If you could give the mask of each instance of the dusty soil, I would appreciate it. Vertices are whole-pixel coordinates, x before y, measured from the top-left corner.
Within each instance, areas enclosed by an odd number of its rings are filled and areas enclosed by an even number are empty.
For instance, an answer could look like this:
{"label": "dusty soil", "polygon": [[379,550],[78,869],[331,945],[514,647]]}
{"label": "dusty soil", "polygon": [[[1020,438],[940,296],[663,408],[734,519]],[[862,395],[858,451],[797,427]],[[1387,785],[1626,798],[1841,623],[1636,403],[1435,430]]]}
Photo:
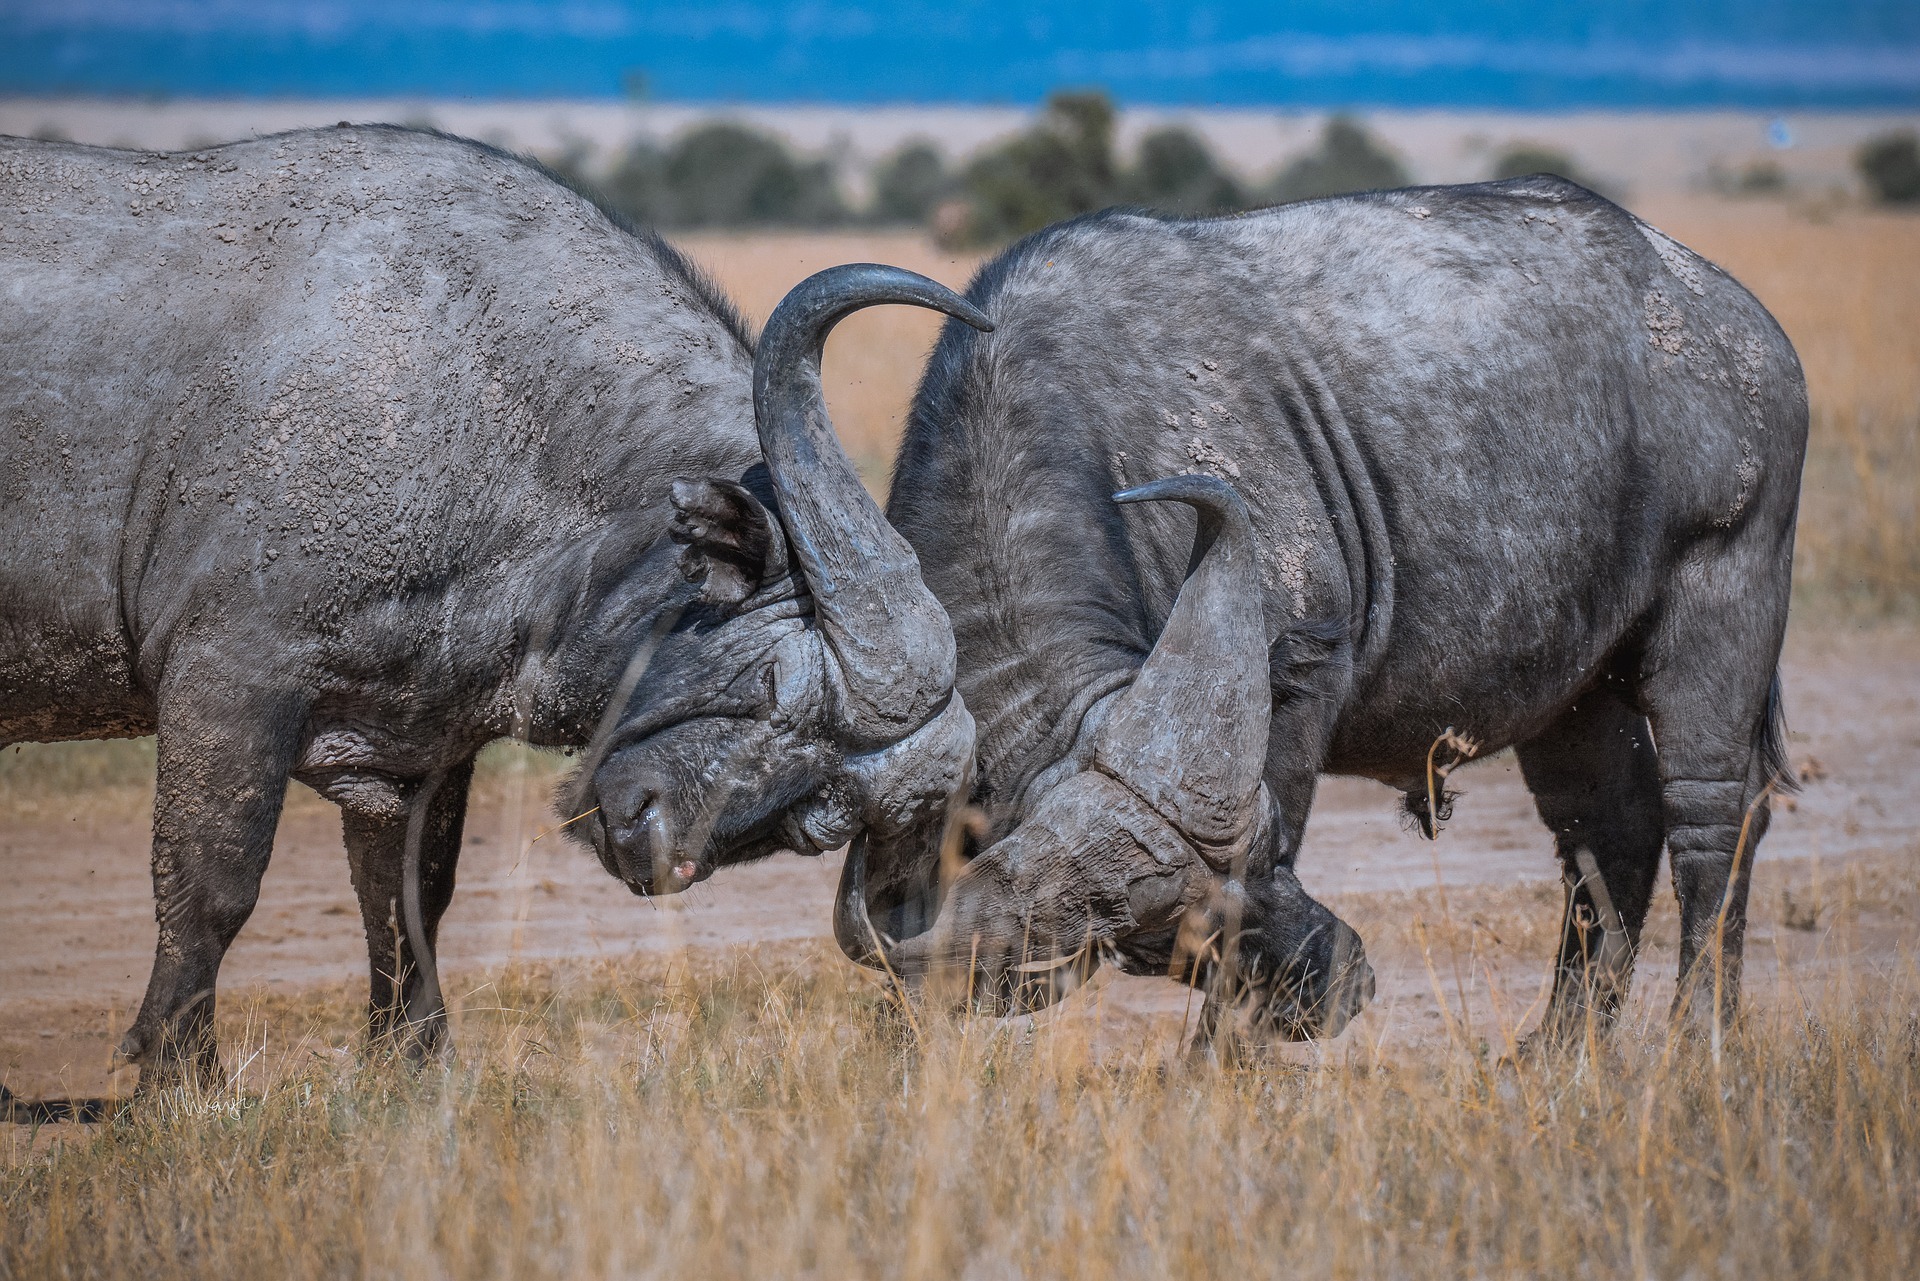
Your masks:
{"label": "dusty soil", "polygon": [[[1911,883],[1920,837],[1920,631],[1909,627],[1801,627],[1790,640],[1786,665],[1794,761],[1812,776],[1791,808],[1778,813],[1755,870],[1749,986],[1762,994],[1835,980],[1868,982],[1887,966],[1913,964],[1920,895]],[[1498,1045],[1525,1024],[1539,998],[1558,929],[1558,871],[1512,760],[1497,757],[1454,776],[1463,797],[1438,843],[1402,830],[1393,793],[1376,784],[1333,778],[1322,784],[1302,858],[1302,878],[1362,931],[1380,976],[1380,998],[1347,1037],[1397,1037],[1467,1033]],[[475,799],[455,902],[442,929],[442,964],[456,1008],[505,965],[592,962],[679,951],[708,958],[748,943],[818,948],[824,955],[837,860],[785,857],[724,873],[678,899],[641,901],[608,879],[585,848],[549,834],[548,775],[497,770]],[[108,1054],[142,994],[155,937],[141,796],[120,790],[11,805],[0,817],[0,1078],[25,1095],[99,1091],[113,1081]],[[332,806],[296,786],[256,912],[227,959],[221,982],[224,1007],[241,1009],[249,996],[278,996],[363,982],[365,949]],[[1076,997],[1064,1017],[1098,1006],[1178,1020],[1189,1005],[1183,990],[1158,979],[1098,979],[1098,1002]],[[1657,1019],[1672,991],[1674,912],[1664,892],[1655,910],[1632,1018]]]}

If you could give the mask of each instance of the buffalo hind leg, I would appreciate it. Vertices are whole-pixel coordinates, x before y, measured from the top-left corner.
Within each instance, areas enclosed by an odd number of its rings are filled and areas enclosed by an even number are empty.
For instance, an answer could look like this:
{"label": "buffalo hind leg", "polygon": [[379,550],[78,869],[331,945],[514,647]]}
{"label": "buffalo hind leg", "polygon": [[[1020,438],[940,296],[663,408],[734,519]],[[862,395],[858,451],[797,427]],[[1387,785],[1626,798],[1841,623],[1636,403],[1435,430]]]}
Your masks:
{"label": "buffalo hind leg", "polygon": [[141,1064],[141,1091],[189,1080],[209,1086],[219,1079],[214,1030],[215,984],[224,955],[253,910],[270,855],[290,769],[298,751],[305,718],[305,706],[292,696],[224,688],[193,673],[168,681],[159,701],[152,868],[158,930],[155,961],[142,1007],[118,1048],[121,1058]]}
{"label": "buffalo hind leg", "polygon": [[1601,1028],[1610,1025],[1627,990],[1658,870],[1664,837],[1661,780],[1647,719],[1613,691],[1604,688],[1588,693],[1544,732],[1517,747],[1519,763],[1542,820],[1554,835],[1567,892],[1553,991],[1540,1032],[1552,1042],[1578,1037],[1591,1020]]}
{"label": "buffalo hind leg", "polygon": [[1660,623],[1647,650],[1641,688],[1659,751],[1667,848],[1680,915],[1679,981],[1673,1011],[1689,1027],[1717,1035],[1737,1011],[1750,878],[1757,847],[1768,826],[1767,787],[1786,784],[1777,666],[1786,613],[1785,570],[1777,571],[1778,591],[1746,593],[1751,582],[1767,582],[1765,574],[1736,575],[1737,564],[1707,564],[1676,593],[1674,613]]}
{"label": "buffalo hind leg", "polygon": [[[343,806],[343,830],[354,885],[367,937],[370,974],[369,1039],[374,1046],[391,1045],[418,1062],[446,1048],[445,1006],[437,999],[437,975],[427,972],[434,958],[417,959],[408,940],[403,903],[403,872],[410,806],[403,806],[396,812],[372,814]],[[471,757],[446,772],[430,801],[421,830],[421,922],[430,946],[435,943],[440,920],[451,902],[473,767]],[[411,803],[423,784],[408,790]]]}

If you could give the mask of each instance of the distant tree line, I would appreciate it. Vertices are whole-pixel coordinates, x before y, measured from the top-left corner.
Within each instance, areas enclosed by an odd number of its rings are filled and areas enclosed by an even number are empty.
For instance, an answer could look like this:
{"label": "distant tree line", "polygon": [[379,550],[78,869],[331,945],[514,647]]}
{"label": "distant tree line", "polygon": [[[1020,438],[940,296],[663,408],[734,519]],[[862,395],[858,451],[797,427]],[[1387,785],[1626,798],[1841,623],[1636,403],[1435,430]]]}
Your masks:
{"label": "distant tree line", "polygon": [[[1902,130],[1871,137],[1857,147],[1852,158],[1866,195],[1877,203],[1893,206],[1920,206],[1920,136],[1912,130]],[[1773,159],[1758,159],[1733,168],[1716,164],[1708,173],[1708,185],[1723,194],[1739,196],[1779,194],[1789,189],[1787,174]]]}
{"label": "distant tree line", "polygon": [[[830,160],[797,156],[775,136],[736,122],[720,121],[697,126],[667,145],[639,140],[592,182],[612,205],[638,220],[665,228],[835,227],[856,224],[929,225],[944,242],[968,245],[1000,244],[1053,222],[1114,205],[1132,205],[1172,215],[1207,215],[1352,191],[1405,186],[1410,180],[1402,163],[1353,117],[1334,116],[1324,125],[1316,146],[1262,182],[1248,184],[1223,167],[1203,140],[1187,128],[1166,125],[1144,135],[1128,165],[1115,153],[1115,106],[1101,93],[1055,93],[1031,127],[954,167],[931,142],[910,142],[876,165],[866,208],[857,209],[846,199]],[[1560,152],[1522,144],[1499,155],[1489,178],[1551,171],[1591,185]],[[588,184],[583,151],[572,151],[549,162],[571,180]]]}

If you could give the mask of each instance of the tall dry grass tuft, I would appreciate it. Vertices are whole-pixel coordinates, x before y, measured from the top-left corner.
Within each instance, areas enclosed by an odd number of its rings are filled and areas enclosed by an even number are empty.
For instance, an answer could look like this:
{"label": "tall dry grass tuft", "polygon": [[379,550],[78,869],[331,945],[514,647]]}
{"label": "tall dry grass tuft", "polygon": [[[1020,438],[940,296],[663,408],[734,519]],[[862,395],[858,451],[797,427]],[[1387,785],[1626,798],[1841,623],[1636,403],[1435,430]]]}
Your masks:
{"label": "tall dry grass tuft", "polygon": [[908,1022],[884,989],[829,957],[762,953],[708,970],[634,967],[571,976],[517,974],[467,998],[456,1065],[420,1076],[314,1051],[351,1025],[350,998],[254,1008],[228,1043],[256,1048],[243,1093],[177,1101],[57,1142],[14,1135],[0,1190],[8,1209],[0,1275],[761,1276],[1572,1275],[1913,1276],[1920,1260],[1920,976],[1909,961],[1870,982],[1788,994],[1756,1005],[1719,1058],[1646,1027],[1582,1053],[1507,1061],[1457,1037],[1390,1049],[1358,1038],[1310,1062],[1210,1066],[1173,1055],[1167,1024],[1092,1009],[1037,1025],[956,1019],[924,1007]]}

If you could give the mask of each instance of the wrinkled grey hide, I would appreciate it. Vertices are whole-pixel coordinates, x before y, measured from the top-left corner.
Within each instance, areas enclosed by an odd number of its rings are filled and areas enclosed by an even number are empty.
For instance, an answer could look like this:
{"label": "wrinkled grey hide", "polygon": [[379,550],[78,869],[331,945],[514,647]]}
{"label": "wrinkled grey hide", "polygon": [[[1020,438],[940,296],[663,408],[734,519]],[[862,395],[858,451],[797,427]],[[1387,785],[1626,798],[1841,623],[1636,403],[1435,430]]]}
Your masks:
{"label": "wrinkled grey hide", "polygon": [[[1070,990],[1106,955],[1161,972],[1218,969],[1218,933],[1240,938],[1252,855],[1270,840],[1271,799],[1261,778],[1272,707],[1265,645],[1247,642],[1264,634],[1254,533],[1246,505],[1228,483],[1208,475],[1178,475],[1114,495],[1117,502],[1176,501],[1199,512],[1191,566],[1154,647],[1129,684],[1112,696],[1078,757],[1047,787],[1020,825],[965,866],[935,927],[884,950],[885,965],[899,975],[972,969],[974,994],[1006,1008],[1030,1008]],[[1329,948],[1353,1007],[1372,990],[1357,937],[1322,907],[1297,894],[1294,911],[1269,913],[1277,956]],[[865,844],[850,861],[836,912],[836,933],[851,954],[867,959],[875,930],[865,915]],[[1268,992],[1267,1017],[1294,1033],[1303,1030],[1301,1009],[1321,1005],[1327,976],[1302,986],[1301,976],[1266,974],[1284,990]],[[1235,970],[1259,967],[1263,956],[1251,953]],[[1338,1002],[1327,1018],[1345,1020]]]}
{"label": "wrinkled grey hide", "polygon": [[[761,361],[731,308],[665,243],[627,229],[537,168],[479,145],[410,130],[340,127],[167,156],[0,138],[0,743],[158,734],[153,862],[160,939],[147,997],[120,1050],[146,1065],[143,1082],[216,1066],[210,1020],[219,961],[253,906],[290,775],[338,802],[370,949],[375,1033],[405,1028],[415,1050],[442,1038],[438,984],[398,936],[430,940],[452,891],[469,779],[480,746],[508,734],[548,746],[594,743],[581,787],[600,808],[589,833],[608,868],[638,892],[679,889],[723,864],[785,847],[814,853],[869,817],[893,839],[909,840],[930,795],[962,785],[972,725],[950,687],[953,648],[944,616],[833,441],[819,402],[818,352],[833,321],[863,304],[903,300],[979,317],[937,285],[889,268],[838,269],[809,281],[771,327]],[[877,610],[862,581],[892,590],[900,611]],[[420,901],[402,891],[410,833]]]}
{"label": "wrinkled grey hide", "polygon": [[[1109,777],[1167,779],[1178,758],[1256,764],[1267,799],[1225,822],[1204,785],[1196,808],[1130,788],[1189,843],[1239,823],[1264,826],[1189,942],[1237,949],[1262,1018],[1293,1034],[1335,1032],[1367,990],[1349,935],[1317,917],[1292,868],[1319,772],[1371,776],[1402,790],[1427,826],[1429,752],[1449,730],[1482,755],[1513,746],[1567,871],[1567,917],[1550,1025],[1610,1015],[1625,988],[1664,842],[1683,916],[1681,1006],[1730,1008],[1737,989],[1749,867],[1767,816],[1762,789],[1783,772],[1775,671],[1785,623],[1807,400],[1796,354],[1767,312],[1733,279],[1610,203],[1555,178],[1500,183],[1355,195],[1207,222],[1106,213],[1040,232],[982,269],[969,295],[999,326],[990,336],[947,326],[919,390],[896,472],[888,514],[913,545],[956,629],[960,688],[978,724],[976,801],[989,816],[988,849],[959,876],[935,927],[937,850],[875,840],[863,844],[862,893],[843,901],[842,945],[865,959],[863,908],[909,968],[933,953],[964,958],[982,933],[992,982],[1009,958],[1112,957],[1128,969],[1208,976],[1158,914],[1138,909],[1094,816],[1125,826],[1132,799],[1060,799]],[[1263,656],[1268,730],[1258,742],[1222,710],[1197,718],[1177,691],[1148,683],[1186,607],[1193,522],[1175,504],[1115,505],[1110,494],[1177,473],[1212,474],[1244,495],[1257,540],[1259,615],[1232,622],[1238,644]],[[1080,860],[1030,882],[1017,865],[1037,842]],[[1010,939],[1005,921],[1038,923]],[[1166,725],[1189,736],[1170,751]]]}

